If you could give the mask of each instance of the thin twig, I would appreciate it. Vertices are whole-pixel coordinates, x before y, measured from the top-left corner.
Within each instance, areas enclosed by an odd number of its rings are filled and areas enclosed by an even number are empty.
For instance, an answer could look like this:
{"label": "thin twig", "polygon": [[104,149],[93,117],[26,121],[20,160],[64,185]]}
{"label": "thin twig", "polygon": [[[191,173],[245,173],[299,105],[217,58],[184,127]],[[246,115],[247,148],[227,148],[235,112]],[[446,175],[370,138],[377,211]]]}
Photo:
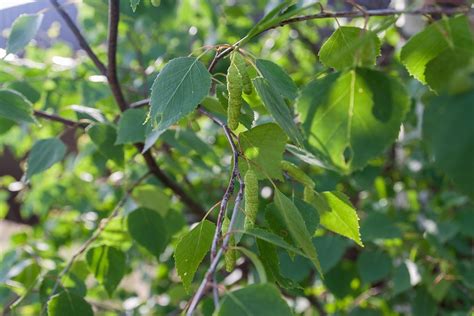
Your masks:
{"label": "thin twig", "polygon": [[50,114],[42,111],[36,110],[33,111],[33,112],[35,116],[49,120],[61,123],[67,126],[72,127],[78,127],[85,128],[88,124],[89,123],[78,121],[74,121],[60,116],[55,114]]}
{"label": "thin twig", "polygon": [[[211,282],[212,277],[216,270],[220,259],[225,251],[227,250],[230,240],[232,234],[226,234],[221,248],[218,251],[216,255],[210,265],[201,283],[192,300],[186,313],[186,316],[192,316],[208,284],[213,282]],[[244,189],[245,185],[239,171],[237,174],[237,178],[239,182],[239,191],[235,201],[228,230],[230,231],[233,229],[244,193]]]}
{"label": "thin twig", "polygon": [[51,4],[53,5],[56,10],[61,16],[78,41],[81,48],[86,52],[90,59],[91,59],[102,75],[107,76],[107,70],[105,65],[101,62],[97,56],[92,50],[85,38],[83,36],[78,28],[72,19],[64,9],[60,5],[57,0],[50,0]]}
{"label": "thin twig", "polygon": [[[127,199],[130,195],[136,186],[138,185],[152,173],[149,171],[134,182],[127,190],[122,198],[118,202],[109,216],[101,221],[98,227],[91,237],[77,250],[60,273],[59,273],[55,283],[52,289],[51,293],[46,301],[47,303],[53,295],[55,295],[63,277],[68,273],[74,263],[89,247],[92,243],[98,239],[100,235],[105,229],[112,219],[117,216],[121,208],[125,203]],[[42,310],[42,315],[46,310],[46,303]]]}
{"label": "thin twig", "polygon": [[148,105],[150,103],[150,99],[148,98],[146,99],[141,100],[131,103],[129,106],[129,108],[138,108]]}
{"label": "thin twig", "polygon": [[375,16],[389,16],[405,14],[410,15],[419,15],[442,14],[450,15],[459,13],[472,14],[473,10],[468,7],[445,8],[441,7],[429,7],[420,9],[410,10],[381,9],[377,10],[367,10],[363,12],[359,10],[352,11],[322,12],[315,14],[294,17],[283,21],[277,24],[262,30],[259,34],[275,28],[281,27],[286,25],[315,19],[338,18],[356,18],[363,17],[363,18]]}
{"label": "thin twig", "polygon": [[116,58],[117,46],[118,28],[120,16],[120,0],[109,0],[109,5],[108,38],[108,49],[107,56],[108,54],[107,76],[110,88],[115,99],[121,111],[125,111],[128,107],[127,103],[125,100],[117,75],[117,69]]}

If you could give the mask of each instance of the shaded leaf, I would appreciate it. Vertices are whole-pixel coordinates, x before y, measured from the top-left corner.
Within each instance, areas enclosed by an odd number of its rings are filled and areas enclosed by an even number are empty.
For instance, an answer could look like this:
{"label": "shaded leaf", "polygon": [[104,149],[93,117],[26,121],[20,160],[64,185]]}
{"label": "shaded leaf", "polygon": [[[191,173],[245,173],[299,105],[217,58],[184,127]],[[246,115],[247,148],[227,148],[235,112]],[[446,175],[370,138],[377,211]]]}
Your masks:
{"label": "shaded leaf", "polygon": [[7,53],[16,53],[23,49],[35,36],[41,24],[43,18],[43,14],[22,14],[15,20],[12,26],[11,32],[9,36],[6,49]]}
{"label": "shaded leaf", "polygon": [[145,208],[138,208],[130,213],[127,218],[127,224],[128,230],[133,239],[146,249],[153,255],[158,258],[167,246],[169,237],[167,231],[165,223],[162,217],[159,213],[153,210]]}
{"label": "shaded leaf", "polygon": [[242,316],[240,315],[256,316],[269,315],[270,312],[272,316],[291,316],[292,314],[290,309],[275,286],[267,283],[268,284],[254,284],[235,291],[229,292],[225,295],[219,308],[216,315],[223,316]]}
{"label": "shaded leaf", "polygon": [[62,141],[56,138],[50,138],[37,141],[33,146],[28,156],[27,163],[26,177],[29,179],[34,175],[42,172],[48,169],[56,163],[60,161],[64,158],[66,151],[66,147]]}
{"label": "shaded leaf", "polygon": [[154,185],[147,184],[138,186],[133,190],[132,195],[134,199],[140,206],[157,211],[160,215],[165,216],[167,213],[171,203],[170,199],[163,191],[163,189]]}
{"label": "shaded leaf", "polygon": [[474,134],[472,131],[472,121],[474,117],[474,89],[465,93],[451,96],[445,95],[433,98],[424,113],[423,128],[423,140],[427,145],[433,159],[435,166],[447,174],[462,191],[474,198],[474,172],[467,172],[474,169]]}
{"label": "shaded leaf", "polygon": [[364,283],[373,283],[381,280],[387,277],[390,273],[392,269],[392,262],[390,256],[383,252],[379,251],[366,251],[361,253],[357,259],[357,268],[359,272],[361,278]]}
{"label": "shaded leaf", "polygon": [[116,145],[120,144],[133,143],[143,142],[145,138],[145,133],[146,127],[144,124],[146,117],[146,111],[142,109],[128,109],[122,114],[118,123],[117,138],[115,142]]}
{"label": "shaded leaf", "polygon": [[125,273],[126,263],[126,258],[123,252],[113,247],[103,245],[89,249],[86,255],[86,260],[89,268],[99,283],[104,286],[110,297],[119,284]]}
{"label": "shaded leaf", "polygon": [[279,92],[282,96],[292,100],[296,98],[298,93],[297,88],[295,84],[291,78],[281,67],[269,60],[257,59],[256,62],[256,66],[262,75],[272,87],[275,91]]}
{"label": "shaded leaf", "polygon": [[345,68],[356,66],[371,66],[375,65],[376,59],[380,52],[381,43],[376,34],[373,32],[356,27],[346,26],[342,26],[337,29],[327,40],[320,49],[319,54],[320,60],[325,66],[333,68],[337,70],[341,70]]}
{"label": "shaded leaf", "polygon": [[93,316],[93,312],[90,304],[85,301],[82,297],[70,292],[65,291],[52,297],[48,303],[47,307],[49,316],[65,316],[63,315],[72,316]]}
{"label": "shaded leaf", "polygon": [[0,89],[0,117],[2,117],[19,123],[24,122],[28,123],[32,123],[36,122],[33,116],[33,110],[31,102],[18,92],[13,90],[4,89]]}
{"label": "shaded leaf", "polygon": [[308,148],[325,162],[337,168],[340,172],[347,173],[365,166],[369,160],[375,157],[394,141],[398,134],[402,120],[409,107],[409,98],[403,86],[396,80],[378,71],[360,68],[353,70],[331,74],[323,78],[311,82],[303,91],[298,101],[298,108],[306,135]]}
{"label": "shaded leaf", "polygon": [[177,272],[182,280],[184,288],[189,292],[189,287],[200,264],[211,247],[212,241],[216,227],[211,221],[204,220],[183,236],[179,241],[176,247],[174,255]]}
{"label": "shaded leaf", "polygon": [[258,77],[253,80],[254,85],[258,94],[262,100],[265,106],[271,114],[274,119],[286,133],[292,141],[298,144],[302,144],[303,138],[299,130],[294,121],[293,115],[284,100],[281,96],[278,91],[273,88],[265,78]]}
{"label": "shaded leaf", "polygon": [[276,207],[275,211],[279,212],[281,217],[283,218],[291,237],[297,246],[301,248],[303,252],[312,262],[322,276],[322,272],[316,251],[311,241],[311,235],[308,231],[304,220],[297,208],[290,199],[289,199],[279,191],[275,189],[274,202]]}
{"label": "shaded leaf", "polygon": [[321,266],[322,270],[325,274],[329,271],[340,261],[344,254],[348,246],[347,241],[338,236],[326,235],[324,236],[316,237],[312,240],[318,253]]}
{"label": "shaded leaf", "polygon": [[98,151],[105,157],[115,162],[117,165],[122,166],[124,162],[124,154],[122,145],[116,145],[115,142],[117,138],[117,132],[115,127],[109,124],[95,124],[91,126],[87,129],[87,133],[96,146]]}

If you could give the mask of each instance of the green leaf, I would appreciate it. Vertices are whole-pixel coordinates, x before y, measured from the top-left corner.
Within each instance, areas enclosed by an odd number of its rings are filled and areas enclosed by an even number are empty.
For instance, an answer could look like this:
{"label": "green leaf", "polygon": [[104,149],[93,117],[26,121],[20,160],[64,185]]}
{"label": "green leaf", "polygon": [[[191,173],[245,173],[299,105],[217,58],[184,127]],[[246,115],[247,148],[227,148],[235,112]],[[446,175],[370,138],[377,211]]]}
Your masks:
{"label": "green leaf", "polygon": [[299,287],[297,283],[290,279],[282,276],[280,270],[280,263],[276,247],[272,244],[261,239],[257,239],[256,242],[261,260],[266,272],[270,282],[275,281],[281,286],[285,288],[294,288]]}
{"label": "green leaf", "polygon": [[459,92],[464,92],[474,87],[474,81],[471,76],[474,72],[474,54],[470,52],[446,49],[426,65],[425,76],[426,81],[431,88],[439,93],[448,92],[454,93]]}
{"label": "green leaf", "polygon": [[300,132],[293,119],[293,115],[289,108],[280,94],[277,90],[275,90],[265,78],[258,77],[253,80],[254,85],[258,94],[262,100],[265,106],[271,114],[274,119],[286,133],[292,141],[298,144],[302,144],[303,138]]}
{"label": "green leaf", "polygon": [[153,124],[157,120],[159,123],[155,130],[159,133],[163,132],[180,119],[192,112],[208,93],[211,85],[211,76],[203,64],[197,59],[193,57],[180,57],[172,60],[164,67],[155,80],[152,87],[150,116]]}
{"label": "green leaf", "polygon": [[128,230],[133,239],[146,249],[153,255],[158,258],[167,246],[169,238],[166,227],[166,225],[162,217],[159,213],[153,210],[145,208],[138,208],[130,213],[127,218],[127,224]]}
{"label": "green leaf", "polygon": [[63,315],[72,316],[93,316],[93,312],[91,307],[82,297],[75,294],[71,292],[64,291],[59,294],[52,297],[48,303],[47,307],[48,311],[48,316],[65,316]]}
{"label": "green leaf", "polygon": [[427,145],[436,166],[448,175],[460,189],[472,197],[474,197],[474,172],[468,172],[474,170],[474,134],[472,131],[472,119],[474,116],[474,90],[461,94],[450,96],[445,95],[433,98],[425,110],[423,124],[423,140]]}
{"label": "green leaf", "polygon": [[414,316],[433,316],[437,315],[437,311],[438,309],[436,301],[433,298],[427,291],[425,288],[418,288],[416,291],[415,299],[413,303],[413,307],[412,314]]}
{"label": "green leaf", "polygon": [[259,71],[262,75],[273,88],[283,96],[293,101],[297,96],[298,91],[296,86],[291,77],[279,66],[271,61],[262,59],[256,59],[256,66]]}
{"label": "green leaf", "polygon": [[211,247],[212,241],[216,227],[211,221],[204,220],[183,236],[179,241],[176,247],[174,255],[177,272],[183,283],[184,288],[189,292],[189,287],[200,264]]}
{"label": "green leaf", "polygon": [[[282,172],[280,164],[285,148],[287,138],[279,126],[273,123],[267,123],[255,127],[239,135],[241,148],[246,158],[250,160],[250,167],[256,171],[258,179],[265,179],[268,177],[282,180]],[[244,175],[248,164],[242,160],[241,166],[243,167],[242,172]]]}
{"label": "green leaf", "polygon": [[50,138],[37,141],[33,146],[28,156],[27,163],[26,177],[29,179],[34,175],[42,172],[48,169],[56,163],[60,161],[64,158],[66,151],[66,147],[62,141],[56,138]]}
{"label": "green leaf", "polygon": [[132,9],[133,12],[135,12],[138,5],[139,5],[140,1],[141,0],[130,0],[130,5]]}
{"label": "green leaf", "polygon": [[35,123],[36,121],[33,116],[33,111],[32,104],[22,95],[16,91],[12,90],[4,89],[0,89],[0,117],[6,118],[19,123],[23,122],[30,123]]}
{"label": "green leaf", "polygon": [[365,219],[362,224],[361,231],[364,241],[373,241],[379,239],[384,239],[401,238],[402,236],[400,229],[393,224],[393,219],[389,218],[386,214],[373,212],[368,215]]}
{"label": "green leaf", "polygon": [[348,242],[341,237],[334,235],[326,235],[324,236],[316,237],[312,240],[319,255],[319,258],[322,270],[325,274],[331,270],[342,258],[345,252],[348,247]]}
{"label": "green leaf", "polygon": [[[56,290],[55,295],[63,291],[71,292],[81,297],[86,296],[87,288],[83,280],[81,279],[73,273],[68,273],[62,277],[61,282]],[[42,304],[46,304],[49,298],[56,283],[56,281],[59,271],[49,271],[44,277],[39,289],[40,300]]]}
{"label": "green leaf", "polygon": [[392,281],[394,295],[401,293],[411,288],[412,286],[411,281],[411,277],[406,263],[402,262],[401,264],[394,269]]}
{"label": "green leaf", "polygon": [[164,193],[162,188],[155,186],[156,185],[144,184],[136,187],[133,191],[132,195],[134,199],[140,206],[157,211],[160,215],[165,216],[168,212],[171,202],[169,197]]}
{"label": "green leaf", "polygon": [[1,135],[7,132],[16,124],[14,121],[1,117],[0,118],[0,135]]}
{"label": "green leaf", "polygon": [[392,269],[392,262],[390,256],[383,252],[379,251],[363,251],[357,259],[357,267],[361,278],[363,282],[368,284],[376,282],[381,280],[387,277],[390,273]]}
{"label": "green leaf", "polygon": [[122,114],[118,123],[117,138],[115,142],[115,145],[130,143],[134,143],[143,142],[145,138],[146,125],[144,124],[146,117],[146,111],[143,109],[129,109]]}
{"label": "green leaf", "polygon": [[327,67],[331,67],[337,70],[342,70],[345,68],[356,66],[371,66],[375,65],[376,59],[380,52],[381,43],[377,36],[374,32],[356,27],[344,26],[337,29],[322,46],[319,52],[320,61]]}
{"label": "green leaf", "polygon": [[[295,244],[295,241],[291,238],[291,234],[282,213],[273,211],[276,207],[274,203],[267,204],[265,215],[266,220],[269,225],[270,229],[276,234],[280,236],[288,242]],[[319,223],[319,214],[312,205],[305,202],[301,200],[295,198],[294,202],[297,209],[304,221],[308,232],[312,236],[316,230],[317,226]]]}
{"label": "green leaf", "polygon": [[243,315],[254,316],[270,315],[275,316],[289,316],[293,315],[290,309],[275,286],[267,283],[268,284],[254,284],[235,291],[230,292],[224,296],[224,297],[217,313],[218,316],[239,316]]}
{"label": "green leaf", "polygon": [[426,65],[447,48],[456,49],[472,54],[473,40],[467,16],[453,17],[455,18],[442,19],[433,23],[427,27],[421,32],[410,38],[401,51],[400,59],[411,75],[423,83],[426,83],[425,76]]}
{"label": "green leaf", "polygon": [[340,192],[334,191],[330,192],[322,192],[320,196],[324,199],[328,208],[323,209],[312,201],[312,203],[316,208],[320,215],[320,223],[329,230],[353,240],[358,244],[363,247],[362,241],[360,237],[359,228],[359,219],[355,209],[345,195]]}
{"label": "green leaf", "polygon": [[86,260],[90,270],[94,275],[98,282],[103,285],[110,297],[111,296],[125,274],[126,264],[126,258],[123,252],[113,247],[103,245],[89,249],[86,255]]}
{"label": "green leaf", "polygon": [[88,134],[96,146],[98,151],[105,157],[115,162],[117,165],[122,166],[124,163],[124,154],[122,145],[114,145],[117,138],[117,132],[115,127],[109,124],[94,124],[87,129]]}
{"label": "green leaf", "polygon": [[6,49],[7,53],[16,53],[23,49],[35,36],[41,24],[43,18],[43,14],[22,14],[15,20],[12,26],[11,32],[9,36]]}
{"label": "green leaf", "polygon": [[322,275],[322,271],[320,265],[317,254],[311,239],[311,235],[308,231],[304,220],[300,213],[292,201],[276,189],[274,197],[274,202],[276,207],[275,211],[279,212],[281,217],[283,218],[291,237],[297,246],[301,248],[306,255],[312,262],[320,274]]}
{"label": "green leaf", "polygon": [[41,97],[41,93],[37,90],[26,81],[11,81],[13,82],[8,82],[4,87],[17,92],[18,92],[22,95],[33,104],[39,101]]}
{"label": "green leaf", "polygon": [[240,232],[254,237],[281,248],[299,255],[306,257],[306,254],[302,252],[297,248],[291,245],[279,236],[269,231],[258,228],[254,228],[243,231],[235,231]]}
{"label": "green leaf", "polygon": [[249,250],[245,248],[241,247],[233,247],[237,250],[240,251],[244,255],[251,261],[254,266],[257,273],[259,279],[259,283],[267,283],[267,277],[265,268],[262,262],[256,254]]}
{"label": "green leaf", "polygon": [[397,81],[381,72],[362,68],[335,73],[311,82],[303,91],[298,101],[298,108],[307,138],[308,149],[329,164],[340,170],[340,172],[347,173],[365,166],[369,160],[377,156],[389,145],[394,141],[398,134],[402,120],[409,107],[409,98],[403,86]]}

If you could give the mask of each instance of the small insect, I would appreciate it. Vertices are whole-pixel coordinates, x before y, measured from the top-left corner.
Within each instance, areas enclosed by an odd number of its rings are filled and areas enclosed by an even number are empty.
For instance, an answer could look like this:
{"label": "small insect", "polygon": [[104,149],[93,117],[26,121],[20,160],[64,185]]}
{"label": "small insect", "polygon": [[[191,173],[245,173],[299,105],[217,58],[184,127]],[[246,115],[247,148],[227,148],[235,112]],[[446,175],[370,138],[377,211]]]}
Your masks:
{"label": "small insect", "polygon": [[228,69],[227,76],[228,103],[228,125],[230,129],[234,130],[238,127],[239,123],[239,119],[241,107],[243,103],[242,94],[242,79],[235,63],[231,62],[231,63]]}
{"label": "small insect", "polygon": [[249,75],[247,71],[247,66],[246,62],[242,56],[237,52],[233,52],[231,58],[235,64],[241,76],[242,80],[243,92],[248,95],[252,93],[252,82]]}
{"label": "small insect", "polygon": [[[228,246],[229,247],[225,253],[224,257],[226,269],[227,272],[231,272],[235,268],[235,264],[237,259],[237,251],[231,247],[235,246],[235,239],[233,235],[231,235],[230,238]],[[227,233],[229,228],[230,222],[229,218],[225,215],[222,226],[223,233]]]}
{"label": "small insect", "polygon": [[281,161],[281,167],[283,171],[284,171],[295,180],[303,184],[303,185],[312,189],[315,185],[314,181],[296,165],[288,161]]}
{"label": "small insect", "polygon": [[246,173],[244,179],[245,187],[244,191],[245,203],[245,213],[246,215],[244,227],[246,230],[254,227],[256,219],[258,210],[258,181],[257,176],[254,170],[250,169]]}

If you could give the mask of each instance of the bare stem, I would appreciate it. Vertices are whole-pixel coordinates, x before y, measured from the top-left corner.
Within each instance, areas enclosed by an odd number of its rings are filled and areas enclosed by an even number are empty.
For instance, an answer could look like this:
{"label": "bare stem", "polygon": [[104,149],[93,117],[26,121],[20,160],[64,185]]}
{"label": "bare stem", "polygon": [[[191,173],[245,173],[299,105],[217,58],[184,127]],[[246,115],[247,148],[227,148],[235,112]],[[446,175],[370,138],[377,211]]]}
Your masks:
{"label": "bare stem", "polygon": [[34,110],[34,115],[38,117],[46,119],[52,121],[58,122],[70,127],[79,127],[83,128],[89,124],[78,121],[74,121],[60,116],[55,114],[50,114],[42,111],[36,110]]}
{"label": "bare stem", "polygon": [[109,11],[108,34],[108,57],[107,76],[110,88],[115,99],[117,104],[122,112],[128,108],[127,102],[126,102],[118,79],[117,72],[116,55],[117,49],[118,27],[120,16],[120,0],[109,0]]}
{"label": "bare stem", "polygon": [[365,18],[373,16],[389,16],[405,14],[408,15],[419,15],[442,14],[453,15],[451,14],[466,13],[464,14],[472,13],[472,10],[468,7],[445,8],[441,7],[428,7],[420,9],[408,10],[382,9],[376,10],[368,10],[360,11],[362,10],[348,11],[328,12],[324,11],[316,14],[300,16],[295,17],[285,20],[262,31],[259,34],[269,30],[291,24],[315,19],[338,18]]}
{"label": "bare stem", "polygon": [[[231,233],[225,235],[224,240],[221,247],[212,261],[201,283],[192,300],[186,313],[186,316],[192,316],[199,302],[202,297],[207,286],[210,282],[212,285],[212,278],[217,268],[217,266],[223,254],[227,249],[231,238]],[[229,226],[229,232],[233,229],[241,203],[243,199],[245,185],[239,171],[237,178],[239,182],[239,191],[235,201],[234,207],[233,209]]]}

